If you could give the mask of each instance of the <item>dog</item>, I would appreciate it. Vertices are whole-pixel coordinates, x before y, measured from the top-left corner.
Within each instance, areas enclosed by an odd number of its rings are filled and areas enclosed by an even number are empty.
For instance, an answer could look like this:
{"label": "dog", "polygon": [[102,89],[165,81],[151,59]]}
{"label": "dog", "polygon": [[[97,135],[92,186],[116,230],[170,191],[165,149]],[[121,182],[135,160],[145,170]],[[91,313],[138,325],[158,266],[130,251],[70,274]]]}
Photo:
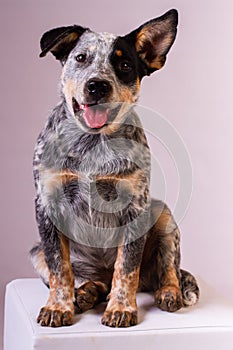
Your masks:
{"label": "dog", "polygon": [[184,306],[194,305],[199,300],[199,288],[194,276],[180,268],[180,232],[169,209],[162,201],[151,199],[149,192],[150,176],[150,152],[145,134],[134,106],[138,99],[141,80],[163,66],[166,60],[166,56],[176,37],[178,18],[178,12],[173,9],[161,16],[147,22],[125,36],[117,36],[107,33],[96,33],[87,28],[76,25],[52,29],[44,34],[41,39],[41,58],[50,52],[61,62],[62,70],[60,87],[61,93],[61,100],[51,113],[38,139],[35,149],[33,165],[36,191],[35,208],[38,227],[41,241],[31,249],[30,254],[33,266],[50,290],[48,302],[40,311],[37,320],[40,325],[55,327],[71,325],[74,321],[75,312],[81,313],[92,308],[100,302],[108,301],[101,324],[112,327],[129,327],[137,324],[138,317],[136,299],[137,290],[154,292],[155,305],[162,310],[173,312]]}

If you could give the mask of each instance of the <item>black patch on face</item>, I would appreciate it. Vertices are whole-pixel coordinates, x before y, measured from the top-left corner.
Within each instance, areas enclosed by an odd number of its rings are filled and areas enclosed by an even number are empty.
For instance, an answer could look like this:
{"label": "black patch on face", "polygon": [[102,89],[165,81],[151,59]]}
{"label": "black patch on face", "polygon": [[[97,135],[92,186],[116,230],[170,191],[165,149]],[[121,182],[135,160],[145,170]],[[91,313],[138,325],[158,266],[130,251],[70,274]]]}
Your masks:
{"label": "black patch on face", "polygon": [[136,83],[138,77],[141,80],[143,76],[147,74],[145,65],[140,59],[137,53],[134,45],[132,41],[126,38],[122,37],[118,37],[115,41],[113,46],[113,50],[110,57],[110,61],[119,80],[126,85],[131,85]]}

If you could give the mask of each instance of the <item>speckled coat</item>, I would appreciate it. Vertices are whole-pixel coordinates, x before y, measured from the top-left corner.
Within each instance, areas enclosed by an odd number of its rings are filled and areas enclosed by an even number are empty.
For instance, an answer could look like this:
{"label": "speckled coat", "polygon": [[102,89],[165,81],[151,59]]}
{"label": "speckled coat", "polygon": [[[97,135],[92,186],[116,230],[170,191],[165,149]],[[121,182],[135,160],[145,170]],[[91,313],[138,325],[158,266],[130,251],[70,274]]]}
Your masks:
{"label": "speckled coat", "polygon": [[150,176],[150,152],[140,120],[133,108],[138,98],[141,78],[163,67],[168,52],[176,37],[177,15],[176,10],[171,10],[164,15],[148,22],[124,37],[119,37],[106,33],[95,33],[83,27],[75,26],[57,28],[45,33],[41,40],[42,56],[51,51],[62,63],[61,88],[61,100],[51,113],[46,124],[37,141],[34,158],[34,175],[36,190],[36,215],[41,241],[31,249],[31,259],[36,270],[51,290],[47,305],[40,310],[38,321],[41,325],[54,327],[72,324],[75,310],[82,313],[108,297],[108,303],[102,319],[103,324],[113,327],[127,327],[137,323],[136,290],[154,291],[155,304],[163,310],[175,311],[184,306],[195,304],[199,296],[199,290],[194,277],[189,273],[180,269],[180,232],[167,206],[160,201],[151,199],[149,194]]}

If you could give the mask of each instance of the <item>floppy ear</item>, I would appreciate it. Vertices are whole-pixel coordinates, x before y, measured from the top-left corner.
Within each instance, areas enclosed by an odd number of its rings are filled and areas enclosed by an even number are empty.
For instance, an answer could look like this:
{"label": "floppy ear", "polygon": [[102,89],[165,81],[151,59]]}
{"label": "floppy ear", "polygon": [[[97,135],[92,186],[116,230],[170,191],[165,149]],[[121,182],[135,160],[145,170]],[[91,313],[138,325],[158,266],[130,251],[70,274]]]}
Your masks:
{"label": "floppy ear", "polygon": [[178,13],[176,9],[172,9],[160,17],[151,20],[147,22],[134,31],[127,35],[125,38],[131,41],[133,40],[137,52],[140,58],[146,66],[146,74],[149,75],[156,70],[160,69],[164,64],[166,60],[166,56],[174,41],[176,36],[177,31],[178,17]]}
{"label": "floppy ear", "polygon": [[64,63],[70,52],[75,46],[79,38],[87,29],[76,25],[71,26],[55,28],[44,33],[40,41],[41,50],[40,57],[44,57],[49,51],[59,60]]}

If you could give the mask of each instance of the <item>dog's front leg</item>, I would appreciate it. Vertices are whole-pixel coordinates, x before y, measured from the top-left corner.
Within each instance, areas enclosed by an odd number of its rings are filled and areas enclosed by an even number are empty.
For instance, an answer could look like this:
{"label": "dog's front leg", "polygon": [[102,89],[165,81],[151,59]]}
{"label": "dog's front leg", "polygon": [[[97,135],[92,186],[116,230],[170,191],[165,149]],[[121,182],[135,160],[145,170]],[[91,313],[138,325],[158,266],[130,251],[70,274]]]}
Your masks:
{"label": "dog's front leg", "polygon": [[70,262],[69,247],[69,240],[62,234],[57,231],[56,227],[53,226],[53,229],[50,236],[43,242],[45,259],[49,272],[49,280],[50,294],[46,306],[41,309],[37,321],[43,326],[48,326],[55,327],[71,325],[73,323],[74,311],[74,306],[73,302],[74,298],[74,278]]}
{"label": "dog's front leg", "polygon": [[117,258],[115,264],[111,290],[107,307],[102,318],[102,324],[112,327],[129,327],[137,324],[137,316],[136,293],[138,287],[140,266],[144,245],[144,236],[132,242],[118,247]]}

